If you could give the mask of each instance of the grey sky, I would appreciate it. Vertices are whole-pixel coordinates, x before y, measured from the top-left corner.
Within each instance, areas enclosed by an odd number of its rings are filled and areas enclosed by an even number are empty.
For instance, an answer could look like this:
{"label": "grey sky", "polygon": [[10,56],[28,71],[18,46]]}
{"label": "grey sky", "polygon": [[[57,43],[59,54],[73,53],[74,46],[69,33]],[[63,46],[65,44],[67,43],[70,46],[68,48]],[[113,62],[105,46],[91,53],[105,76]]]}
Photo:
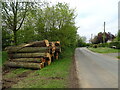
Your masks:
{"label": "grey sky", "polygon": [[[91,34],[96,35],[97,35],[98,32],[103,32],[104,28],[103,30],[104,20],[106,23],[106,32],[111,32],[112,34],[116,34],[118,30],[118,3],[120,0],[49,0],[51,2],[54,3],[60,2],[64,2],[68,3],[71,8],[76,8],[76,10],[77,16],[75,22],[76,20],[76,26],[80,27],[77,32],[82,36],[86,36],[87,38],[87,40],[89,40],[91,36]],[[48,0],[45,0],[47,1],[48,1]]]}

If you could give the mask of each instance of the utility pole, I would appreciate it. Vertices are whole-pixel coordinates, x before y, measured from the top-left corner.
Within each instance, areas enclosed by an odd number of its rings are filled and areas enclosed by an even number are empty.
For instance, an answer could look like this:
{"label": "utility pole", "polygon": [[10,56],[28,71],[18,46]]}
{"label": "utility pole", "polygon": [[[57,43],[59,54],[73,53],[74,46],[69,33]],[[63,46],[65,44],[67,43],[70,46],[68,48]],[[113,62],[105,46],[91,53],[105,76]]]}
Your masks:
{"label": "utility pole", "polygon": [[91,44],[92,42],[92,38],[93,34],[91,34]]}
{"label": "utility pole", "polygon": [[103,43],[105,43],[105,21],[104,23],[104,28],[103,39]]}

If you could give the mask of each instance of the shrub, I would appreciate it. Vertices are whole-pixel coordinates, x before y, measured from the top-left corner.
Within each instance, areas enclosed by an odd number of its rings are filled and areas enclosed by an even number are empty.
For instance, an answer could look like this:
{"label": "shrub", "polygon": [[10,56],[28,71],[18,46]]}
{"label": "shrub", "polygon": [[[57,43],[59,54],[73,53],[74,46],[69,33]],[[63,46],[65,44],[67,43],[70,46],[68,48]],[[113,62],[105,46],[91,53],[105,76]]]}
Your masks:
{"label": "shrub", "polygon": [[114,41],[116,42],[111,42],[109,43],[109,47],[112,48],[112,46],[116,46],[117,49],[120,49],[120,41]]}
{"label": "shrub", "polygon": [[93,48],[97,48],[98,46],[99,45],[95,44],[94,43]]}
{"label": "shrub", "polygon": [[109,44],[107,43],[102,43],[98,44],[98,47],[108,47]]}

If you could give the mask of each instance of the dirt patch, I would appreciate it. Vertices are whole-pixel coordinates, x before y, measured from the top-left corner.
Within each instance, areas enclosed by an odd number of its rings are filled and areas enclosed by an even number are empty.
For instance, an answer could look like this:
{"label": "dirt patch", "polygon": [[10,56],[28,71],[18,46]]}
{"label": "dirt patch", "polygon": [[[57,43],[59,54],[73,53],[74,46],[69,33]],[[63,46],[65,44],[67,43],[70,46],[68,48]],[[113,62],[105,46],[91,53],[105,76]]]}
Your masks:
{"label": "dirt patch", "polygon": [[65,78],[59,77],[50,77],[47,79],[52,79],[59,80],[63,80]]}
{"label": "dirt patch", "polygon": [[2,75],[5,75],[10,72],[16,69],[17,68],[13,68],[5,67],[3,65],[2,70]]}
{"label": "dirt patch", "polygon": [[79,88],[79,80],[77,76],[77,73],[75,59],[73,55],[72,60],[72,62],[70,70],[69,79],[69,83],[68,88]]}
{"label": "dirt patch", "polygon": [[[21,79],[22,81],[25,77],[29,76],[27,75],[29,74],[35,71],[36,70],[31,70],[29,71],[23,72],[22,74],[18,74],[18,75],[12,78],[3,78],[2,83],[2,89],[4,89],[2,90],[7,89],[12,87],[12,85],[17,84]],[[7,73],[9,72],[11,71],[7,71]],[[11,70],[11,69],[10,68],[10,70]]]}

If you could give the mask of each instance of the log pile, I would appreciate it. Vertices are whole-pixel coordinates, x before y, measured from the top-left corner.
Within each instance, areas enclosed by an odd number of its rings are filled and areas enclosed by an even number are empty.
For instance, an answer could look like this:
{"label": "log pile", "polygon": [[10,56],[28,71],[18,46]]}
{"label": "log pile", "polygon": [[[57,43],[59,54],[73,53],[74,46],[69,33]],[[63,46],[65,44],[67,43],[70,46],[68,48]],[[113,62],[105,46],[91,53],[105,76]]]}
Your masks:
{"label": "log pile", "polygon": [[5,64],[5,66],[19,68],[23,68],[36,69],[40,69],[44,67],[45,66],[50,65],[53,60],[58,59],[58,56],[61,51],[60,45],[60,41],[52,42],[47,41],[49,40],[42,40],[44,41],[39,41],[31,42],[27,44],[23,44],[16,46],[6,47],[5,51],[6,50],[7,51],[9,58],[9,59]]}

